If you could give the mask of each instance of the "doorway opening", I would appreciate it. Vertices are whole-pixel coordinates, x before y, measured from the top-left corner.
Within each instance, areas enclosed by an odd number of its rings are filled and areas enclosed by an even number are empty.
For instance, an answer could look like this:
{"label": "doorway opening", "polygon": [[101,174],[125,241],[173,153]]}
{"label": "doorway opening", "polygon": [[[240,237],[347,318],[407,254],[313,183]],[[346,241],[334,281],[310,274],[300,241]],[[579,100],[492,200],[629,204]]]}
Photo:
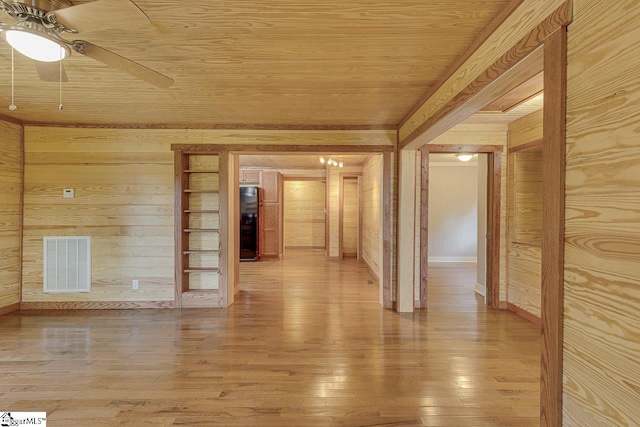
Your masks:
{"label": "doorway opening", "polygon": [[[238,172],[238,184],[241,189],[256,188],[259,195],[258,223],[260,231],[258,237],[258,262],[286,261],[289,266],[297,258],[301,260],[320,255],[339,269],[339,264],[361,264],[369,274],[357,276],[357,280],[364,285],[378,289],[377,296],[381,305],[386,308],[391,308],[390,275],[385,277],[385,272],[390,272],[390,240],[384,237],[390,235],[391,218],[383,215],[390,199],[391,179],[390,159],[392,147],[376,152],[366,152],[367,146],[333,152],[331,147],[325,147],[321,154],[317,153],[318,147],[313,147],[310,153],[300,147],[301,152],[283,152],[271,151],[267,154],[237,151],[231,154],[237,157]],[[236,277],[240,281],[240,268],[245,272],[254,267],[249,263],[238,263]],[[329,156],[340,161],[328,166]],[[236,289],[242,290],[241,283]]]}
{"label": "doorway opening", "polygon": [[362,248],[362,218],[363,214],[362,203],[362,173],[340,173],[339,194],[339,259],[350,257],[360,259]]}
{"label": "doorway opening", "polygon": [[[487,154],[481,153],[470,155],[470,160],[463,156],[464,162],[454,154],[438,153],[429,155],[428,224],[428,262],[430,273],[427,301],[432,308],[434,301],[448,301],[468,305],[476,305],[476,294],[484,299],[486,295],[486,263],[487,173]],[[433,298],[434,288],[434,276],[448,277],[455,272],[465,272],[456,291],[445,298]],[[435,283],[440,283],[436,278]]]}

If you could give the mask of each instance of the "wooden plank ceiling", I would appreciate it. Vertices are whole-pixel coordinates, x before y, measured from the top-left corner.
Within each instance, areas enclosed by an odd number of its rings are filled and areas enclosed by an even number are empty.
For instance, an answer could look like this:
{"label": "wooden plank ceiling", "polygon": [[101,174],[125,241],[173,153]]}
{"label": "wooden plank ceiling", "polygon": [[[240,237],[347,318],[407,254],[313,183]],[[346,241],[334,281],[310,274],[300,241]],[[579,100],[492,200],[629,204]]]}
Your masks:
{"label": "wooden plank ceiling", "polygon": [[81,38],[145,65],[174,79],[175,85],[167,90],[157,88],[75,53],[64,62],[70,82],[63,84],[63,111],[58,111],[59,84],[40,81],[31,60],[16,53],[15,113],[8,110],[11,99],[11,50],[4,41],[0,41],[0,114],[35,123],[119,125],[158,125],[170,127],[207,127],[231,125],[302,126],[395,126],[412,107],[464,51],[509,0],[401,0],[382,2],[375,0],[328,0],[322,2],[283,0],[207,1],[197,2],[137,0],[136,4],[151,18],[152,26],[83,33]]}
{"label": "wooden plank ceiling", "polygon": [[[240,155],[240,167],[251,167],[275,169],[307,169],[324,170],[327,166],[320,163],[320,154],[286,154],[280,154],[266,155],[262,154],[256,155]],[[341,154],[328,152],[322,156],[327,160],[332,157],[338,161],[343,161],[344,167],[361,166],[373,155],[368,153],[362,154]]]}

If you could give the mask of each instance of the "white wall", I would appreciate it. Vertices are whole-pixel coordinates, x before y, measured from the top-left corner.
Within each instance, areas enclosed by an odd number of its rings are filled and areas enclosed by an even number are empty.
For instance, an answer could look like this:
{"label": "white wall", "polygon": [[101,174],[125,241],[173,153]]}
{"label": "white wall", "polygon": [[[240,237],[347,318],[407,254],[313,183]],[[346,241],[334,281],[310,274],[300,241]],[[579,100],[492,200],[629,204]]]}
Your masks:
{"label": "white wall", "polygon": [[477,181],[477,192],[478,196],[477,211],[477,280],[475,290],[481,295],[486,296],[486,259],[487,209],[487,188],[488,166],[486,154],[478,154]]}
{"label": "white wall", "polygon": [[461,163],[441,163],[434,160],[430,161],[429,194],[429,262],[475,262],[477,255],[477,222],[478,186],[477,182],[478,166]]}

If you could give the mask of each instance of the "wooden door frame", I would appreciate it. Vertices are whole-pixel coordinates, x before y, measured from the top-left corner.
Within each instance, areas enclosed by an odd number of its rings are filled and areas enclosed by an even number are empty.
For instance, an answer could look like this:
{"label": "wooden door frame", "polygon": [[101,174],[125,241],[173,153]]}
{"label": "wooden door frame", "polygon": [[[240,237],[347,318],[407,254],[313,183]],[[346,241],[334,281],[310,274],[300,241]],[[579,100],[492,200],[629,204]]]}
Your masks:
{"label": "wooden door frame", "polygon": [[566,140],[567,27],[572,21],[572,0],[567,0],[546,17],[542,17],[537,25],[443,106],[417,126],[399,144],[400,149],[417,149],[471,115],[508,90],[509,86],[523,82],[522,76],[537,72],[538,61],[528,60],[537,55],[542,57],[540,69],[544,69],[543,140],[543,229],[542,252],[541,315],[542,332],[540,394],[540,427],[554,427],[562,425],[563,363],[563,326],[564,306],[563,299],[564,277],[565,168]]}
{"label": "wooden door frame", "polygon": [[344,259],[343,244],[343,226],[344,204],[344,178],[356,178],[358,187],[358,236],[357,259],[361,259],[362,245],[362,172],[339,172],[339,211],[338,215],[339,223],[339,255],[339,259]]}
{"label": "wooden door frame", "polygon": [[[392,184],[393,180],[391,162],[396,145],[288,145],[280,144],[276,145],[208,144],[172,144],[170,149],[190,154],[219,152],[224,153],[232,158],[244,154],[285,154],[290,153],[323,154],[329,151],[336,154],[367,153],[383,156],[382,193],[383,223],[382,227],[383,243],[383,252],[382,263],[383,275],[381,279],[382,293],[382,304],[385,309],[392,309],[392,265],[393,261],[392,240],[392,190]],[[220,279],[225,281],[229,280],[229,285],[233,284],[236,291],[239,280],[239,263],[236,256],[234,272],[223,271]],[[239,230],[239,218],[236,214],[227,224],[235,230]],[[228,179],[227,174],[221,174],[221,191],[227,191],[222,189],[224,179]],[[227,241],[222,241],[220,250],[227,251]],[[235,172],[235,181],[237,184],[239,174]],[[236,197],[234,209],[236,211],[238,201]],[[239,240],[239,233],[234,233],[237,237]],[[231,295],[228,301],[233,301]],[[236,161],[235,171],[238,170]],[[234,173],[230,171],[229,176]],[[221,212],[221,222],[223,217]]]}
{"label": "wooden door frame", "polygon": [[486,304],[492,308],[499,308],[499,281],[500,259],[500,214],[503,146],[495,145],[426,145],[420,148],[421,156],[421,196],[420,219],[420,265],[419,308],[427,308],[428,272],[428,217],[429,201],[428,197],[429,183],[429,158],[431,153],[464,153],[487,154],[488,160],[487,195],[487,250]]}

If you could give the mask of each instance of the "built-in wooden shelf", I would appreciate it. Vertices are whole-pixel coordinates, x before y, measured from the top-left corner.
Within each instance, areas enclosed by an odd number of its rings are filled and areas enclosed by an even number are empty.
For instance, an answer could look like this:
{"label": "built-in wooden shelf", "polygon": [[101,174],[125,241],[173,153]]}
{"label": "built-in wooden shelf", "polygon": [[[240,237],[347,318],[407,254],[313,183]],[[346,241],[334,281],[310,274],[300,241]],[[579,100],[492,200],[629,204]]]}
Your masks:
{"label": "built-in wooden shelf", "polygon": [[[224,164],[219,165],[215,162],[217,155],[194,153],[187,153],[183,151],[175,151],[174,166],[177,175],[175,191],[175,218],[176,254],[175,258],[176,284],[175,300],[178,307],[220,307],[222,303],[217,290],[189,289],[192,284],[197,287],[215,287],[218,281],[215,276],[224,270],[212,266],[217,264],[222,253],[215,245],[205,244],[199,240],[216,239],[222,231],[226,230],[225,219],[221,217],[220,202],[221,204],[219,176],[224,173]],[[220,222],[198,222],[194,219],[212,218],[220,217]],[[196,258],[204,260],[201,266],[193,262]],[[203,181],[194,183],[192,177]],[[202,200],[207,200],[207,204],[201,204]],[[219,281],[224,286],[224,280]],[[190,266],[190,262],[196,266]]]}
{"label": "built-in wooden shelf", "polygon": [[185,250],[187,251],[183,251],[184,256],[185,255],[196,254],[218,253],[220,251],[216,250]]}
{"label": "built-in wooden shelf", "polygon": [[198,189],[185,189],[184,192],[187,193],[211,193],[213,194],[218,193],[218,190]]}
{"label": "built-in wooden shelf", "polygon": [[212,170],[183,170],[184,173],[194,173],[213,174],[217,174],[220,173],[216,170],[217,171]]}
{"label": "built-in wooden shelf", "polygon": [[198,213],[196,214],[205,213],[213,213],[218,214],[219,212],[219,210],[192,210],[188,209],[183,211],[186,213]]}
{"label": "built-in wooden shelf", "polygon": [[194,289],[182,292],[181,297],[182,303],[182,307],[189,308],[203,308],[220,307],[219,293],[217,289],[204,289],[202,290]]}
{"label": "built-in wooden shelf", "polygon": [[208,267],[190,267],[184,270],[185,273],[197,273],[214,272],[218,272],[220,268]]}

